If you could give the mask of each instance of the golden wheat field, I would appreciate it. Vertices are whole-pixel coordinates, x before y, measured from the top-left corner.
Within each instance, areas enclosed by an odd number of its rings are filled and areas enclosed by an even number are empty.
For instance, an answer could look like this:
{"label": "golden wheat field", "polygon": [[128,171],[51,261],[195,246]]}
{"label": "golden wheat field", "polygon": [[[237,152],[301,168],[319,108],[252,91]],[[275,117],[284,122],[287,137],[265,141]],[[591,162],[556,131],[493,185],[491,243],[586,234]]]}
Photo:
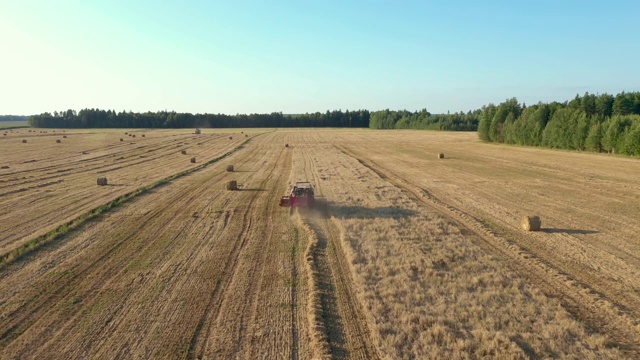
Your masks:
{"label": "golden wheat field", "polygon": [[[484,144],[472,133],[314,129],[204,129],[199,136],[191,130],[131,130],[13,129],[0,139],[0,358],[335,359],[420,359],[535,358],[610,359],[640,358],[640,160],[614,156]],[[311,181],[319,204],[313,209],[293,210],[277,206],[280,198],[295,181]],[[538,215],[542,221],[542,231],[526,232],[521,227],[522,216]],[[230,180],[237,181],[238,191],[225,189]],[[97,186],[98,177],[107,177],[108,185]]]}

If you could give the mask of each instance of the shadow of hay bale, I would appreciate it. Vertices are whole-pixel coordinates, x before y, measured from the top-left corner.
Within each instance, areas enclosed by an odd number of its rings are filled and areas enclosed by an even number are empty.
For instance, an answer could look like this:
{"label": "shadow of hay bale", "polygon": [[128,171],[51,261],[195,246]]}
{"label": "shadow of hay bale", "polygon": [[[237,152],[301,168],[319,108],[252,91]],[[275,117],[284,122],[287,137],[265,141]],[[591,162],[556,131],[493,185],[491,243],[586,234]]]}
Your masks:
{"label": "shadow of hay bale", "polygon": [[582,235],[591,234],[595,234],[600,233],[600,231],[594,230],[573,229],[553,228],[543,228],[539,231],[546,233],[562,233],[572,235],[580,234]]}

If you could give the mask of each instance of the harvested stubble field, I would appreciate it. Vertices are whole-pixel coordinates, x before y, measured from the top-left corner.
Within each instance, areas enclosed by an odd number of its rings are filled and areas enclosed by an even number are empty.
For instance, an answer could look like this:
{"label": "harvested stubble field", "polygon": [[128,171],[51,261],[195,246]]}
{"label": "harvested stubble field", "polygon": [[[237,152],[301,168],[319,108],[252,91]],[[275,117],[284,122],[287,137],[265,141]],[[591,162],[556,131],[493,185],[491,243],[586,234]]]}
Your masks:
{"label": "harvested stubble field", "polygon": [[[57,144],[58,132],[24,134],[24,130],[0,139],[4,168],[0,173],[0,248],[2,255],[126,193],[200,165],[188,162],[193,153],[202,164],[227,154],[225,158],[152,189],[16,257],[0,262],[0,358],[328,358],[574,358],[578,359],[633,358],[640,356],[640,236],[640,163],[637,159],[483,144],[471,133],[346,130],[252,130],[248,139],[232,131],[144,131],[146,137],[120,142],[125,130],[65,131],[68,138]],[[306,180],[314,183],[319,204],[316,210],[290,211],[276,206],[291,182]],[[543,230],[535,233],[519,230],[521,216],[540,214]],[[239,191],[226,191],[228,181],[237,180]],[[97,187],[94,180],[104,175],[110,185]],[[227,164],[233,164],[235,172],[226,172]]]}

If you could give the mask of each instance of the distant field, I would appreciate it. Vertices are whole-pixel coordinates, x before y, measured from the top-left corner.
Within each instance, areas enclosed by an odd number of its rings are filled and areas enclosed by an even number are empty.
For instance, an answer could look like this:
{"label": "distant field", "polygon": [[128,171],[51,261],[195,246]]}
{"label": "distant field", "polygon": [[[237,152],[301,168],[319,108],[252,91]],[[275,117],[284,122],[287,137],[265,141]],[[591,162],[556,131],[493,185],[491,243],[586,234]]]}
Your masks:
{"label": "distant field", "polygon": [[0,121],[0,129],[7,128],[26,127],[28,126],[28,122],[26,121]]}
{"label": "distant field", "polygon": [[[609,156],[483,144],[474,133],[316,129],[204,129],[200,136],[189,130],[60,130],[18,129],[0,137],[0,189],[0,295],[0,358],[82,357],[171,358],[350,358],[354,359],[419,358],[639,358],[640,337],[640,160]],[[211,164],[155,188],[18,257],[11,255],[35,238],[125,194],[207,163]],[[320,205],[314,210],[291,211],[278,206],[278,199],[294,181],[312,181]],[[521,215],[541,215],[543,231],[526,233],[518,228]],[[238,181],[239,191],[226,191],[225,186],[230,179]],[[96,177],[106,176],[110,185],[96,186]],[[225,171],[233,163],[235,172]]]}

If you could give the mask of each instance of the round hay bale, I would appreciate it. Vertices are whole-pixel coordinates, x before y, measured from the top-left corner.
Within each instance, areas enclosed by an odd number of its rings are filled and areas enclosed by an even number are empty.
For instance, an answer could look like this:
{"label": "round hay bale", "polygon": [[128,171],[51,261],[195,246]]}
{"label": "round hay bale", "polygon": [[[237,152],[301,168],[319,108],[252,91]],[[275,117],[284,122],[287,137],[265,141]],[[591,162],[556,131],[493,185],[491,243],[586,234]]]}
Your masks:
{"label": "round hay bale", "polygon": [[56,143],[61,143],[61,140],[58,139],[57,141],[56,139]]}
{"label": "round hay bale", "polygon": [[22,143],[27,143],[27,141],[28,140],[24,139],[23,138]]}
{"label": "round hay bale", "polygon": [[126,132],[123,134],[128,135],[128,132]]}
{"label": "round hay bale", "polygon": [[229,136],[229,139],[232,140],[234,138],[231,136]]}
{"label": "round hay bale", "polygon": [[5,133],[2,135],[7,136],[7,133]]}
{"label": "round hay bale", "polygon": [[228,165],[227,167],[227,171],[229,172],[233,172],[234,170],[234,166],[232,165]]}
{"label": "round hay bale", "polygon": [[245,134],[245,137],[248,137],[248,134]]}
{"label": "round hay bale", "polygon": [[242,134],[245,132],[241,131]]}
{"label": "round hay bale", "polygon": [[194,157],[193,156],[190,160],[191,163],[196,163],[196,158]]}
{"label": "round hay bale", "polygon": [[131,136],[134,138],[137,136],[135,134]]}
{"label": "round hay bale", "polygon": [[123,138],[120,138],[121,143],[123,140],[124,142]]}
{"label": "round hay bale", "polygon": [[9,166],[5,166],[7,165],[3,166],[0,166],[0,169],[9,169]]}
{"label": "round hay bale", "polygon": [[522,221],[522,226],[525,231],[540,231],[541,227],[541,220],[539,216],[523,216]]}
{"label": "round hay bale", "polygon": [[437,156],[437,158],[442,159],[444,158],[444,154],[443,153],[439,153]]}
{"label": "round hay bale", "polygon": [[187,153],[187,151],[186,150],[182,150],[181,153],[181,154],[186,155]]}
{"label": "round hay bale", "polygon": [[145,137],[145,134],[143,134],[140,136]]}
{"label": "round hay bale", "polygon": [[106,186],[107,184],[107,178],[105,177],[98,177],[97,180],[97,185],[102,186]]}
{"label": "round hay bale", "polygon": [[289,146],[289,145],[287,142],[285,145],[285,148],[288,148]]}
{"label": "round hay bale", "polygon": [[228,182],[226,187],[227,189],[228,190],[233,191],[238,189],[237,185],[237,181],[236,180],[232,180]]}
{"label": "round hay bale", "polygon": [[63,135],[63,138],[67,138],[67,135]]}

